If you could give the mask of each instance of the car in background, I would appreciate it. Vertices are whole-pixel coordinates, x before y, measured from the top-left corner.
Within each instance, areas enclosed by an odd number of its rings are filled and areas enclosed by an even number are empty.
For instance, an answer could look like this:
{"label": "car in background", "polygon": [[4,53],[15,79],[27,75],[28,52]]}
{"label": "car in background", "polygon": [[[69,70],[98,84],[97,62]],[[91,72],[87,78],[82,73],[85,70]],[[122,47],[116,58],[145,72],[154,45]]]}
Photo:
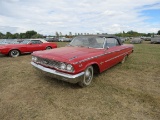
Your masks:
{"label": "car in background", "polygon": [[45,40],[48,42],[59,42],[59,39],[55,37],[53,38],[46,38]]}
{"label": "car in background", "polygon": [[141,37],[141,39],[143,39],[145,41],[151,41],[151,37]]}
{"label": "car in background", "polygon": [[130,41],[131,44],[138,44],[142,43],[143,40],[140,38],[132,38]]}
{"label": "car in background", "polygon": [[71,42],[72,40],[72,38],[59,38],[59,41],[62,42]]}
{"label": "car in background", "polygon": [[122,37],[120,37],[122,43],[124,43],[126,40],[126,38]]}
{"label": "car in background", "polygon": [[156,36],[152,38],[151,39],[151,44],[153,44],[160,43],[160,36]]}
{"label": "car in background", "polygon": [[89,86],[94,76],[93,75],[97,73],[100,73],[119,63],[124,63],[124,62],[129,55],[133,52],[133,45],[131,44],[122,44],[121,39],[120,41],[119,37],[107,35],[87,35],[83,36],[78,36],[73,39],[67,46],[51,50],[45,51],[37,51],[32,53],[32,59],[31,64],[36,68],[47,75],[49,75],[48,74],[54,78],[72,83],[77,83],[82,87],[84,87]]}
{"label": "car in background", "polygon": [[18,44],[20,43],[16,40],[18,39],[4,39],[0,41],[0,45],[11,44]]}
{"label": "car in background", "polygon": [[20,55],[21,54],[27,53],[31,53],[35,51],[45,50],[50,49],[57,48],[57,44],[55,43],[51,43],[46,41],[42,39],[25,39],[18,44],[12,44],[0,45],[0,54],[8,55],[12,57],[16,57]]}

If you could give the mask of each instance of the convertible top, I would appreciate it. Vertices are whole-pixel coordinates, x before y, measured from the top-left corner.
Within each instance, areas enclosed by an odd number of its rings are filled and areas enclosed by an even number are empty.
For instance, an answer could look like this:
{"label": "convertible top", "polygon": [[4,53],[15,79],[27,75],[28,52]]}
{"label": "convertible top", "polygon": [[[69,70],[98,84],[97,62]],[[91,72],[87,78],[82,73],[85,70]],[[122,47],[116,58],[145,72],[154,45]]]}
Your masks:
{"label": "convertible top", "polygon": [[122,41],[121,40],[118,36],[112,35],[103,35],[99,34],[101,35],[80,35],[75,37],[79,37],[83,36],[90,37],[100,37],[113,38],[117,39],[120,45],[122,45]]}

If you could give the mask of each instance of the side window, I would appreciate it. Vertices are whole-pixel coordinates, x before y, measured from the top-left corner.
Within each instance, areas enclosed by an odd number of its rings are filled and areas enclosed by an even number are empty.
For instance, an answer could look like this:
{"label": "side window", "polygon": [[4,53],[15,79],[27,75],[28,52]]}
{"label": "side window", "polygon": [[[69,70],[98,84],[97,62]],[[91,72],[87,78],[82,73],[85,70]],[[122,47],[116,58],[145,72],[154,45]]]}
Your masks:
{"label": "side window", "polygon": [[112,38],[106,38],[105,46],[103,47],[107,48],[107,45],[109,47],[118,46],[119,44],[117,40],[118,39]]}
{"label": "side window", "polygon": [[34,44],[40,44],[43,43],[39,40],[32,40],[31,43]]}

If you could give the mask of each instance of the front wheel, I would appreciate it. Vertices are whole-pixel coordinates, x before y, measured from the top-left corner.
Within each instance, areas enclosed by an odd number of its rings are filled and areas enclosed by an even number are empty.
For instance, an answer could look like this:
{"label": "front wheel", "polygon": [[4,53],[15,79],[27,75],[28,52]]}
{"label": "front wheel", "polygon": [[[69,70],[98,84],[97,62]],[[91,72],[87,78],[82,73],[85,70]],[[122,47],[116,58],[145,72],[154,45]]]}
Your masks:
{"label": "front wheel", "polygon": [[21,53],[17,50],[12,50],[9,52],[9,56],[14,57],[18,57],[20,54]]}
{"label": "front wheel", "polygon": [[85,71],[83,80],[79,82],[79,84],[82,88],[83,87],[89,86],[93,78],[93,68],[94,67],[91,66],[87,67]]}

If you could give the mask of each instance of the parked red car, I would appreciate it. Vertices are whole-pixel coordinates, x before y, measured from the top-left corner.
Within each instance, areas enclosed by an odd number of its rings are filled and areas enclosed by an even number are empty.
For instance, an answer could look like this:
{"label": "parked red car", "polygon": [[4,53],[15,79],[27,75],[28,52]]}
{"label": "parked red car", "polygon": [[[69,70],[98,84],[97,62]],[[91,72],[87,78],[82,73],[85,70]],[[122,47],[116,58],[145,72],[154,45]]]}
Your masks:
{"label": "parked red car", "polygon": [[57,48],[57,44],[55,43],[51,43],[46,41],[42,39],[27,39],[23,40],[21,43],[17,44],[14,44],[0,45],[0,54],[8,55],[12,57],[16,57],[20,55],[21,54],[27,53],[31,53],[35,51],[45,50],[48,49]]}
{"label": "parked red car", "polygon": [[55,78],[72,83],[79,83],[80,86],[84,87],[90,85],[94,73],[100,73],[109,68],[115,65],[120,62],[123,63],[128,56],[133,52],[133,45],[123,45],[118,37],[115,36],[99,35],[92,36],[94,35],[90,36],[80,36],[76,37],[72,40],[68,46],[51,50],[45,51],[41,51],[33,52],[32,55],[32,60],[31,64],[42,72],[47,73],[51,75]]}

